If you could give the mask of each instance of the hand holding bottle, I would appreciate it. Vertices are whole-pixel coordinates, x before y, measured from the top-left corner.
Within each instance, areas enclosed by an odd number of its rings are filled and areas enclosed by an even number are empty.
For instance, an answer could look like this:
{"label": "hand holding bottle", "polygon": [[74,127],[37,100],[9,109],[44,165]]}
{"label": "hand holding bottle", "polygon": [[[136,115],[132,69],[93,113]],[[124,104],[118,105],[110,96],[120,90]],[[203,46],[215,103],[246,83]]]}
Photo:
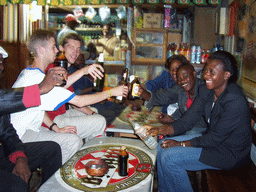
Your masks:
{"label": "hand holding bottle", "polygon": [[153,136],[162,135],[170,135],[174,134],[174,130],[172,126],[173,125],[169,125],[165,124],[166,125],[158,126],[154,126],[144,125],[144,126],[147,130],[149,134]]}
{"label": "hand holding bottle", "polygon": [[122,85],[119,86],[111,89],[108,91],[111,91],[112,95],[110,96],[121,96],[126,97],[128,93],[128,86]]}
{"label": "hand holding bottle", "polygon": [[93,79],[94,81],[97,78],[102,79],[104,76],[103,71],[104,73],[104,68],[99,64],[93,64],[91,65],[90,65],[86,67],[82,68],[84,69],[84,74],[87,75],[89,74]]}
{"label": "hand holding bottle", "polygon": [[143,87],[139,85],[139,88],[138,95],[147,101],[149,101],[151,97],[151,96],[150,92],[149,92],[143,88],[141,88]]}

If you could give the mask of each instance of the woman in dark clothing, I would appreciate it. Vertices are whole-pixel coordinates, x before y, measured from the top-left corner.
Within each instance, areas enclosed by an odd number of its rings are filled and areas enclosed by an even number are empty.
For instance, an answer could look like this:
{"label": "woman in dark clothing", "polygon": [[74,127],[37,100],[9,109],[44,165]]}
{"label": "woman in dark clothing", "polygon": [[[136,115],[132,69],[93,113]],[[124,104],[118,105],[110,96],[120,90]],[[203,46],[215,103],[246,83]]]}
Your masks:
{"label": "woman in dark clothing", "polygon": [[202,115],[207,123],[207,130],[205,134],[189,135],[184,135],[165,139],[159,144],[158,149],[157,162],[159,191],[163,192],[178,191],[193,191],[186,171],[194,171],[208,169],[222,169],[229,170],[238,168],[250,163],[250,150],[252,142],[251,138],[250,115],[250,110],[247,100],[239,86],[235,82],[237,78],[236,64],[236,60],[230,53],[223,51],[217,51],[212,54],[207,61],[203,71],[203,76],[206,83],[199,88],[199,93],[188,111],[178,120],[166,126],[156,127],[148,127],[149,131],[152,135],[178,135],[188,130],[195,124]]}

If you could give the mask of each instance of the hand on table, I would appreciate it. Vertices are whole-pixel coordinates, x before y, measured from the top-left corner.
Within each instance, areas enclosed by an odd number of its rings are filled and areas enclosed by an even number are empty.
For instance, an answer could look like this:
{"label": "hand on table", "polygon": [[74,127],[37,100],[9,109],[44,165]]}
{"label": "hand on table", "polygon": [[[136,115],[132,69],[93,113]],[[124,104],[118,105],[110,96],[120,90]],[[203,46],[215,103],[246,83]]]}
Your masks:
{"label": "hand on table", "polygon": [[82,68],[84,69],[84,73],[85,75],[90,74],[91,76],[94,80],[97,78],[101,79],[105,76],[101,73],[104,72],[104,68],[99,64],[93,64],[91,65],[90,65],[86,67]]}
{"label": "hand on table", "polygon": [[62,84],[64,79],[66,80],[67,78],[67,72],[64,68],[60,67],[53,67],[55,68],[50,68],[47,73],[45,77],[42,82],[37,86],[39,86],[40,94],[44,94],[50,91],[54,86],[58,86]]}
{"label": "hand on table", "polygon": [[164,113],[161,113],[158,118],[159,122],[163,124],[165,124],[169,123],[174,122],[174,121],[171,116],[168,115]]}
{"label": "hand on table", "polygon": [[27,184],[31,175],[31,172],[27,163],[27,159],[23,157],[19,157],[17,160],[15,167],[13,169],[12,173],[20,177],[21,177]]}

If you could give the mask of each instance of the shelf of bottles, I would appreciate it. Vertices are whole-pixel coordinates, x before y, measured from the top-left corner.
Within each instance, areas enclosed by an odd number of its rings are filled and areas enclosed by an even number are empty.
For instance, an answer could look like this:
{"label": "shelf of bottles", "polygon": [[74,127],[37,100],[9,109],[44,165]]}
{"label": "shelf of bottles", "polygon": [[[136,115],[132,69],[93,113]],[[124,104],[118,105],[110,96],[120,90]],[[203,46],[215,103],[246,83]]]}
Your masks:
{"label": "shelf of bottles", "polygon": [[191,64],[195,64],[199,65],[201,64],[205,64],[211,52],[212,52],[216,49],[202,49],[200,45],[194,45],[196,44],[191,45],[188,43],[180,43],[179,45],[176,43],[170,42],[167,48],[167,58],[171,57],[173,55],[182,55],[186,57],[188,61],[190,61]]}

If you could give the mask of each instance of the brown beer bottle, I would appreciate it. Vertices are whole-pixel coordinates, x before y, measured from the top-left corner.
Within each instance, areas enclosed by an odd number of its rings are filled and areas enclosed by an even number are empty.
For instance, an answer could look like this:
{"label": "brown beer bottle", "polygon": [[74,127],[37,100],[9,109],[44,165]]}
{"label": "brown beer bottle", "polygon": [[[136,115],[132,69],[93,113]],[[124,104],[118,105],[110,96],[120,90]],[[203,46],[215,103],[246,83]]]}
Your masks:
{"label": "brown beer bottle", "polygon": [[128,166],[129,162],[128,164],[129,160],[129,156],[126,150],[126,147],[124,146],[122,146],[118,157],[118,170],[119,176],[127,176],[128,174],[129,168]]}
{"label": "brown beer bottle", "polygon": [[139,77],[137,76],[136,75],[134,79],[131,83],[131,89],[129,93],[129,99],[132,100],[139,99],[140,97],[138,91],[139,93],[139,85],[140,87]]}
{"label": "brown beer bottle", "polygon": [[[128,85],[128,68],[125,68],[123,71],[119,85]],[[116,99],[119,100],[119,103],[123,103],[125,100],[126,99],[122,96],[117,96]]]}
{"label": "brown beer bottle", "polygon": [[[101,79],[98,78],[94,81],[93,86],[93,91],[99,92],[103,91],[105,78],[105,74],[104,72],[103,75],[104,73],[104,77]],[[99,55],[98,64],[100,64],[104,69],[104,57],[103,53],[100,53]]]}
{"label": "brown beer bottle", "polygon": [[[55,64],[56,66],[60,66],[66,69],[67,71],[68,64],[68,60],[66,59],[64,51],[60,51],[57,58],[55,60]],[[63,84],[62,82],[61,86],[65,86],[66,84],[66,80],[63,80]]]}

